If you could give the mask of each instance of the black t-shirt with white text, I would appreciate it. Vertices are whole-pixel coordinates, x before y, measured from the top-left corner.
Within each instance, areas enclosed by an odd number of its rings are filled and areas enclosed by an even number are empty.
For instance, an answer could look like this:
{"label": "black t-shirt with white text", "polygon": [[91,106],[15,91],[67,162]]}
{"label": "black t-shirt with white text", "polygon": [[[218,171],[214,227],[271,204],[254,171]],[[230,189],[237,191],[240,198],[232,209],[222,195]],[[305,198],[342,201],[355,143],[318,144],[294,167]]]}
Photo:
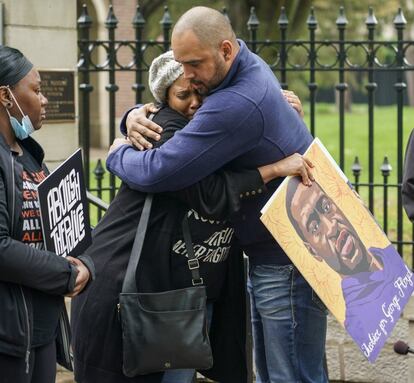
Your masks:
{"label": "black t-shirt with white text", "polygon": [[[23,188],[22,193],[23,199],[22,214],[23,234],[21,241],[27,245],[39,249],[44,249],[44,245],[41,224],[40,213],[37,190],[37,186],[46,176],[45,172],[29,152],[23,148],[23,154],[16,157],[18,162],[23,166]],[[55,339],[59,316],[63,306],[62,297],[47,294],[37,290],[32,290],[33,314],[33,333],[32,346],[35,347],[48,344]]]}

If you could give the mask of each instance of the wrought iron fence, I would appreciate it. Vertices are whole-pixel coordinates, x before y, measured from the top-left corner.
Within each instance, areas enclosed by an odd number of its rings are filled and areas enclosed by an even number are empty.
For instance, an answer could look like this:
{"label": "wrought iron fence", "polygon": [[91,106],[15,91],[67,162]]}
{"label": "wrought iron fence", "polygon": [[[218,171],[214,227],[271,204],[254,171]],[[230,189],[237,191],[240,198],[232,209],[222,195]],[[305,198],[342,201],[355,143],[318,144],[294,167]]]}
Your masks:
{"label": "wrought iron fence", "polygon": [[[362,169],[357,156],[351,167],[353,183],[357,190],[366,190],[369,208],[374,214],[374,197],[379,190],[383,196],[382,207],[378,212],[382,217],[382,226],[386,232],[390,232],[390,214],[396,210],[396,232],[390,234],[393,243],[397,246],[399,253],[414,258],[413,230],[404,234],[403,229],[404,218],[401,197],[401,186],[403,167],[403,154],[405,145],[403,141],[403,129],[404,95],[406,88],[405,73],[414,70],[414,65],[409,60],[408,53],[414,44],[412,40],[404,40],[404,32],[407,23],[401,8],[393,20],[396,39],[384,41],[375,38],[375,34],[378,22],[371,7],[365,20],[366,38],[359,40],[347,40],[346,35],[348,21],[342,6],[336,21],[336,36],[330,40],[317,40],[316,33],[318,22],[312,8],[307,20],[308,39],[302,40],[288,40],[289,21],[283,8],[277,23],[280,33],[280,40],[261,40],[256,37],[260,25],[253,6],[247,23],[250,37],[246,42],[250,49],[259,55],[266,51],[273,54],[267,56],[267,62],[279,79],[283,88],[288,88],[288,72],[300,72],[308,75],[309,105],[309,127],[312,134],[317,134],[316,108],[318,84],[316,78],[317,73],[329,72],[337,74],[337,82],[335,86],[338,96],[338,104],[339,124],[338,128],[339,166],[347,173],[345,166],[345,128],[346,102],[345,95],[348,89],[345,74],[349,72],[360,72],[367,76],[365,87],[367,94],[368,134],[366,149],[368,153],[367,182],[361,182]],[[93,22],[85,5],[78,20],[79,46],[79,60],[78,64],[80,99],[80,140],[83,147],[87,178],[86,182],[90,187],[90,178],[88,170],[90,166],[90,102],[93,89],[90,79],[91,72],[107,72],[108,82],[105,88],[108,93],[109,106],[108,113],[110,143],[114,138],[117,127],[115,123],[115,109],[116,93],[119,89],[115,78],[117,72],[128,71],[135,73],[135,81],[132,85],[135,95],[135,103],[143,102],[143,93],[146,87],[143,80],[150,64],[151,53],[166,51],[170,46],[170,34],[173,22],[167,6],[160,22],[163,37],[161,41],[143,38],[146,22],[138,6],[131,22],[135,38],[130,40],[117,40],[115,36],[118,22],[111,5],[105,23],[108,36],[106,40],[98,40],[90,39],[90,30]],[[374,163],[375,148],[374,143],[374,124],[375,94],[379,84],[374,80],[379,72],[395,72],[394,90],[396,121],[397,159],[392,167],[386,156],[379,170],[382,176],[382,182],[376,182]],[[100,162],[93,171],[97,186],[90,189],[102,197],[102,191],[109,190],[111,200],[116,192],[116,181],[114,176],[110,175],[109,186],[103,187],[105,171]],[[130,49],[132,60],[126,64],[120,62],[118,55],[121,49]],[[103,49],[106,53],[104,62],[95,62],[93,56],[98,49]],[[321,50],[331,50],[331,62],[327,63],[322,60]],[[352,57],[356,49],[363,61],[353,62]],[[389,182],[393,166],[396,172],[396,183]],[[395,209],[389,207],[390,193],[396,200]],[[380,52],[384,50],[388,51],[388,61],[382,61]],[[100,219],[102,212],[99,207],[96,218]],[[293,61],[298,56],[302,57],[300,63]],[[293,50],[301,50],[301,54],[293,54]]]}

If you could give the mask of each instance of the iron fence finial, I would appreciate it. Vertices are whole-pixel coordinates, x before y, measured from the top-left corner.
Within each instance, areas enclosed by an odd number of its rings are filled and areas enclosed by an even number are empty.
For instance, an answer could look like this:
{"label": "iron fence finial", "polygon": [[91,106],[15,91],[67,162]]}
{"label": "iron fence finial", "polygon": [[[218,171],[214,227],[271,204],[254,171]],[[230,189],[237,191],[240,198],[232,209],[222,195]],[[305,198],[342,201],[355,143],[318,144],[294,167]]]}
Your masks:
{"label": "iron fence finial", "polygon": [[374,14],[373,8],[370,6],[368,11],[368,15],[366,19],[365,24],[366,24],[368,28],[375,28],[375,27],[377,24],[378,23],[376,18]]}
{"label": "iron fence finial", "polygon": [[336,24],[338,28],[345,28],[348,23],[348,21],[345,15],[345,11],[343,6],[342,5],[339,9],[339,15],[336,21]]}
{"label": "iron fence finial", "polygon": [[256,15],[255,8],[253,5],[250,9],[250,16],[248,20],[247,25],[249,30],[254,30],[259,28],[260,23]]}
{"label": "iron fence finial", "polygon": [[316,29],[318,25],[317,19],[316,18],[314,14],[314,9],[313,5],[310,9],[310,13],[307,19],[307,24],[309,29]]}
{"label": "iron fence finial", "polygon": [[345,15],[345,11],[343,6],[342,5],[339,9],[339,15],[336,21],[336,24],[338,28],[345,28],[348,23],[348,21]]}
{"label": "iron fence finial", "polygon": [[94,174],[96,179],[99,180],[101,180],[104,176],[106,172],[103,166],[102,165],[101,159],[98,159],[95,169],[93,171]]}
{"label": "iron fence finial", "polygon": [[285,7],[281,7],[281,12],[280,16],[278,20],[278,24],[281,29],[286,29],[289,23],[286,13]]}
{"label": "iron fence finial", "polygon": [[136,10],[136,12],[132,21],[132,25],[136,28],[142,28],[145,24],[146,22],[141,11],[141,9],[139,5],[137,5]]}
{"label": "iron fence finial", "polygon": [[403,29],[407,23],[403,12],[401,8],[399,8],[398,11],[397,15],[395,17],[393,22],[396,28],[399,29]]}
{"label": "iron fence finial", "polygon": [[380,167],[381,172],[384,177],[387,176],[389,176],[392,170],[392,168],[391,164],[390,164],[387,156],[385,156],[382,164]]}
{"label": "iron fence finial", "polygon": [[105,26],[109,29],[114,29],[117,27],[118,21],[118,20],[115,15],[113,10],[113,6],[114,5],[110,4],[108,14],[105,22]]}
{"label": "iron fence finial", "polygon": [[91,26],[92,22],[92,18],[89,16],[87,6],[86,4],[83,4],[81,14],[77,21],[78,27],[81,28],[88,28]]}
{"label": "iron fence finial", "polygon": [[354,162],[351,167],[352,172],[355,177],[359,177],[360,174],[362,170],[362,166],[360,165],[359,158],[357,155],[354,160]]}
{"label": "iron fence finial", "polygon": [[161,25],[165,28],[169,28],[172,24],[172,20],[171,15],[170,15],[168,6],[164,6],[164,13],[162,18],[160,22]]}

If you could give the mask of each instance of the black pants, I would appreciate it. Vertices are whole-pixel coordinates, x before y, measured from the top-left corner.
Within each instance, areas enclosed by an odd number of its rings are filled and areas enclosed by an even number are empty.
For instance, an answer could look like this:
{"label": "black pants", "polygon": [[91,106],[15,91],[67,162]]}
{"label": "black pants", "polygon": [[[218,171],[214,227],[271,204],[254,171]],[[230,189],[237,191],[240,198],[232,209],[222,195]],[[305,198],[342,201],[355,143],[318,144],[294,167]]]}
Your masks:
{"label": "black pants", "polygon": [[0,383],[55,383],[56,375],[56,348],[54,340],[52,343],[32,349],[30,354],[29,365],[29,373],[26,373],[26,365],[25,358],[18,358],[3,354],[0,353]]}

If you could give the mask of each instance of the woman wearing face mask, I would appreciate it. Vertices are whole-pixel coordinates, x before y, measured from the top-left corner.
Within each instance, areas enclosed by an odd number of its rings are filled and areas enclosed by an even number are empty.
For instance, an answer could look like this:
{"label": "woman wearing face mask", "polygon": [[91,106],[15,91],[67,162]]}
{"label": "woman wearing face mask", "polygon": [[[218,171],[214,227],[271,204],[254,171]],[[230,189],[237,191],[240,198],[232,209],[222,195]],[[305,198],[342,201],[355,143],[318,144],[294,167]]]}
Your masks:
{"label": "woman wearing face mask", "polygon": [[[260,194],[265,182],[290,172],[308,177],[309,165],[299,156],[294,155],[289,159],[256,170],[234,171],[230,168],[219,171],[196,184],[178,192],[155,195],[137,275],[139,292],[163,291],[191,286],[191,275],[188,268],[181,226],[182,219],[187,213],[194,247],[200,263],[200,273],[207,288],[209,317],[211,321],[210,337],[213,351],[214,365],[205,375],[221,382],[242,383],[247,379],[244,351],[245,337],[244,288],[242,253],[233,239],[233,231],[229,223],[225,221],[240,205],[240,195],[252,190]],[[71,315],[75,364],[75,380],[80,383],[153,383],[192,382],[194,370],[172,370],[162,373],[127,378],[122,372],[122,337],[117,305],[133,242],[146,194],[131,189],[124,183],[94,232],[93,243],[86,253],[93,259],[97,270],[97,278],[86,292],[73,300]],[[153,60],[149,73],[150,90],[162,107],[152,120],[164,127],[161,140],[153,145],[162,145],[178,130],[183,128],[196,112],[201,102],[200,98],[193,90],[188,80],[183,78],[181,65],[175,61],[170,51]],[[123,139],[117,139],[114,145],[130,143]]]}
{"label": "woman wearing face mask", "polygon": [[61,359],[64,355],[58,355],[59,361],[66,366],[71,366],[67,346],[59,342],[56,346],[56,340],[63,330],[59,322],[64,320],[66,314],[63,296],[74,296],[81,292],[91,277],[89,269],[93,271],[93,263],[86,257],[75,259],[70,257],[64,258],[44,250],[37,197],[36,185],[49,174],[43,162],[43,150],[30,134],[41,128],[46,115],[47,100],[41,92],[41,80],[39,74],[30,62],[18,50],[0,45],[0,305],[1,309],[0,322],[0,382],[27,383],[54,383],[56,374],[57,346],[59,351],[64,346],[66,359]]}

